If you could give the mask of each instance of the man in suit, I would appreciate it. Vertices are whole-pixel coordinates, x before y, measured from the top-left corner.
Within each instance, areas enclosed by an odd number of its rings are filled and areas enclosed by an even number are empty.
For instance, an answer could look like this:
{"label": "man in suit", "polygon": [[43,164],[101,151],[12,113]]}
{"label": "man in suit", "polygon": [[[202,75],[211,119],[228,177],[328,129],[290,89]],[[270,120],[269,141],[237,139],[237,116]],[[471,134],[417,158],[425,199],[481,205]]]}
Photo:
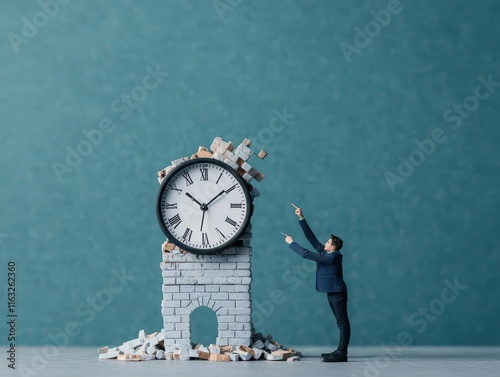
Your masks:
{"label": "man in suit", "polygon": [[325,353],[321,355],[324,362],[347,362],[347,350],[350,338],[350,324],[347,311],[347,288],[343,278],[343,273],[342,260],[343,256],[340,252],[343,242],[340,238],[332,234],[326,243],[322,244],[316,237],[308,225],[303,215],[301,208],[296,208],[295,213],[299,218],[299,223],[307,239],[316,251],[312,252],[302,247],[295,242],[292,237],[286,236],[285,240],[293,251],[303,258],[315,261],[317,265],[316,276],[316,290],[320,292],[326,292],[330,307],[336,319],[337,325],[340,331],[338,349],[330,353]]}

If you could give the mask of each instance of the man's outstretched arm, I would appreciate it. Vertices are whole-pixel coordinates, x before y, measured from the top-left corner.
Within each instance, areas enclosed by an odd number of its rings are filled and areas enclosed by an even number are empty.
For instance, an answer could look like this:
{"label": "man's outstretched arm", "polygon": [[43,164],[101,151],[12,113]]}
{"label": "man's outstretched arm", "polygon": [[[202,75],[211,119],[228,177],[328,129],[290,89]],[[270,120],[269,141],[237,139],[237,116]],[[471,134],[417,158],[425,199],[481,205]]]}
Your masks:
{"label": "man's outstretched arm", "polygon": [[301,208],[296,208],[295,213],[299,218],[299,223],[307,239],[311,244],[315,250],[319,252],[324,251],[324,246],[317,238],[312,231],[307,223],[307,222],[304,217]]}
{"label": "man's outstretched arm", "polygon": [[328,254],[326,253],[319,253],[313,252],[304,248],[293,241],[293,239],[289,242],[287,242],[291,240],[287,237],[286,242],[289,243],[289,247],[297,254],[303,258],[311,260],[321,264],[331,264],[331,261]]}

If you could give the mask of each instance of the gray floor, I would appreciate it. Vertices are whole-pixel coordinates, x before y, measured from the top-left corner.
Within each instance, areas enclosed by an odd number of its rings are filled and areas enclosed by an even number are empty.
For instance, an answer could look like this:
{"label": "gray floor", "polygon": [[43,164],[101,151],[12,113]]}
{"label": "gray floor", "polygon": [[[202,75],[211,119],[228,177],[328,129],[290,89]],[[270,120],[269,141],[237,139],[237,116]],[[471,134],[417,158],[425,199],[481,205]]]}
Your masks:
{"label": "gray floor", "polygon": [[[98,361],[96,348],[87,348],[71,347],[51,350],[40,347],[26,347],[17,349],[17,373],[10,369],[3,362],[1,376],[92,376],[149,376],[212,376],[225,377],[264,376],[268,377],[277,376],[282,377],[337,376],[358,377],[398,376],[468,376],[500,376],[500,347],[413,347],[400,350],[384,350],[379,347],[350,347],[349,362],[340,364],[330,363],[323,363],[318,355],[329,350],[324,348],[300,347],[295,348],[303,353],[303,358],[297,362],[274,362],[264,361],[217,363],[205,361],[189,361],[185,362],[173,361],[121,362],[114,360]],[[48,355],[52,352],[57,351],[57,356]]]}

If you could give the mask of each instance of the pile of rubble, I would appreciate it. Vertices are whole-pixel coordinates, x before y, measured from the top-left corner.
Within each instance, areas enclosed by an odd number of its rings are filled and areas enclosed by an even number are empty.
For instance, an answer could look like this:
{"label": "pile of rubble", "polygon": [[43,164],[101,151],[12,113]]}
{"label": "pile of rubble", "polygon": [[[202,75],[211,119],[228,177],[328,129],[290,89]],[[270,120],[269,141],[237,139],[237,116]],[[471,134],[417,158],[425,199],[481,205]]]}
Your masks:
{"label": "pile of rubble", "polygon": [[[181,163],[192,159],[201,158],[211,158],[219,160],[223,162],[239,173],[248,184],[254,179],[259,182],[265,179],[265,175],[254,168],[247,162],[254,153],[250,148],[252,141],[246,137],[242,143],[235,148],[231,141],[225,142],[221,137],[215,137],[210,147],[210,152],[206,147],[200,146],[197,152],[190,157],[185,157],[172,161],[171,164],[158,172],[158,181],[161,183],[168,173]],[[257,155],[260,159],[264,159],[269,154],[262,149]],[[253,188],[252,193],[258,194],[257,190]]]}
{"label": "pile of rubble", "polygon": [[112,348],[104,347],[98,350],[99,354],[99,359],[116,359],[122,361],[178,360],[182,361],[195,360],[206,360],[216,362],[243,361],[257,360],[280,361],[296,361],[300,360],[301,353],[290,348],[286,349],[273,339],[271,335],[264,337],[259,333],[254,335],[252,346],[236,345],[220,346],[212,344],[208,347],[198,344],[191,348],[184,345],[165,346],[163,332],[157,332],[146,335],[143,329],[139,333],[138,338],[125,342],[121,346]]}

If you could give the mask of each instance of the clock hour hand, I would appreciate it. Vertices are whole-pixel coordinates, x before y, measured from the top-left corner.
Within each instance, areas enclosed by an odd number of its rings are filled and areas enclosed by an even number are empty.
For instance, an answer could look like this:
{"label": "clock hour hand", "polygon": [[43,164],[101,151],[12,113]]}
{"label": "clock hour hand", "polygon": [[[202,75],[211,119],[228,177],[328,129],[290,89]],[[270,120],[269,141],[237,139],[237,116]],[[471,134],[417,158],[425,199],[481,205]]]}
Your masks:
{"label": "clock hour hand", "polygon": [[200,205],[200,208],[202,209],[201,207],[204,205],[197,200],[190,194],[187,191],[186,194],[191,200],[195,202],[199,205]]}
{"label": "clock hour hand", "polygon": [[207,207],[214,201],[224,193],[227,191],[223,190],[218,194],[206,204]]}

